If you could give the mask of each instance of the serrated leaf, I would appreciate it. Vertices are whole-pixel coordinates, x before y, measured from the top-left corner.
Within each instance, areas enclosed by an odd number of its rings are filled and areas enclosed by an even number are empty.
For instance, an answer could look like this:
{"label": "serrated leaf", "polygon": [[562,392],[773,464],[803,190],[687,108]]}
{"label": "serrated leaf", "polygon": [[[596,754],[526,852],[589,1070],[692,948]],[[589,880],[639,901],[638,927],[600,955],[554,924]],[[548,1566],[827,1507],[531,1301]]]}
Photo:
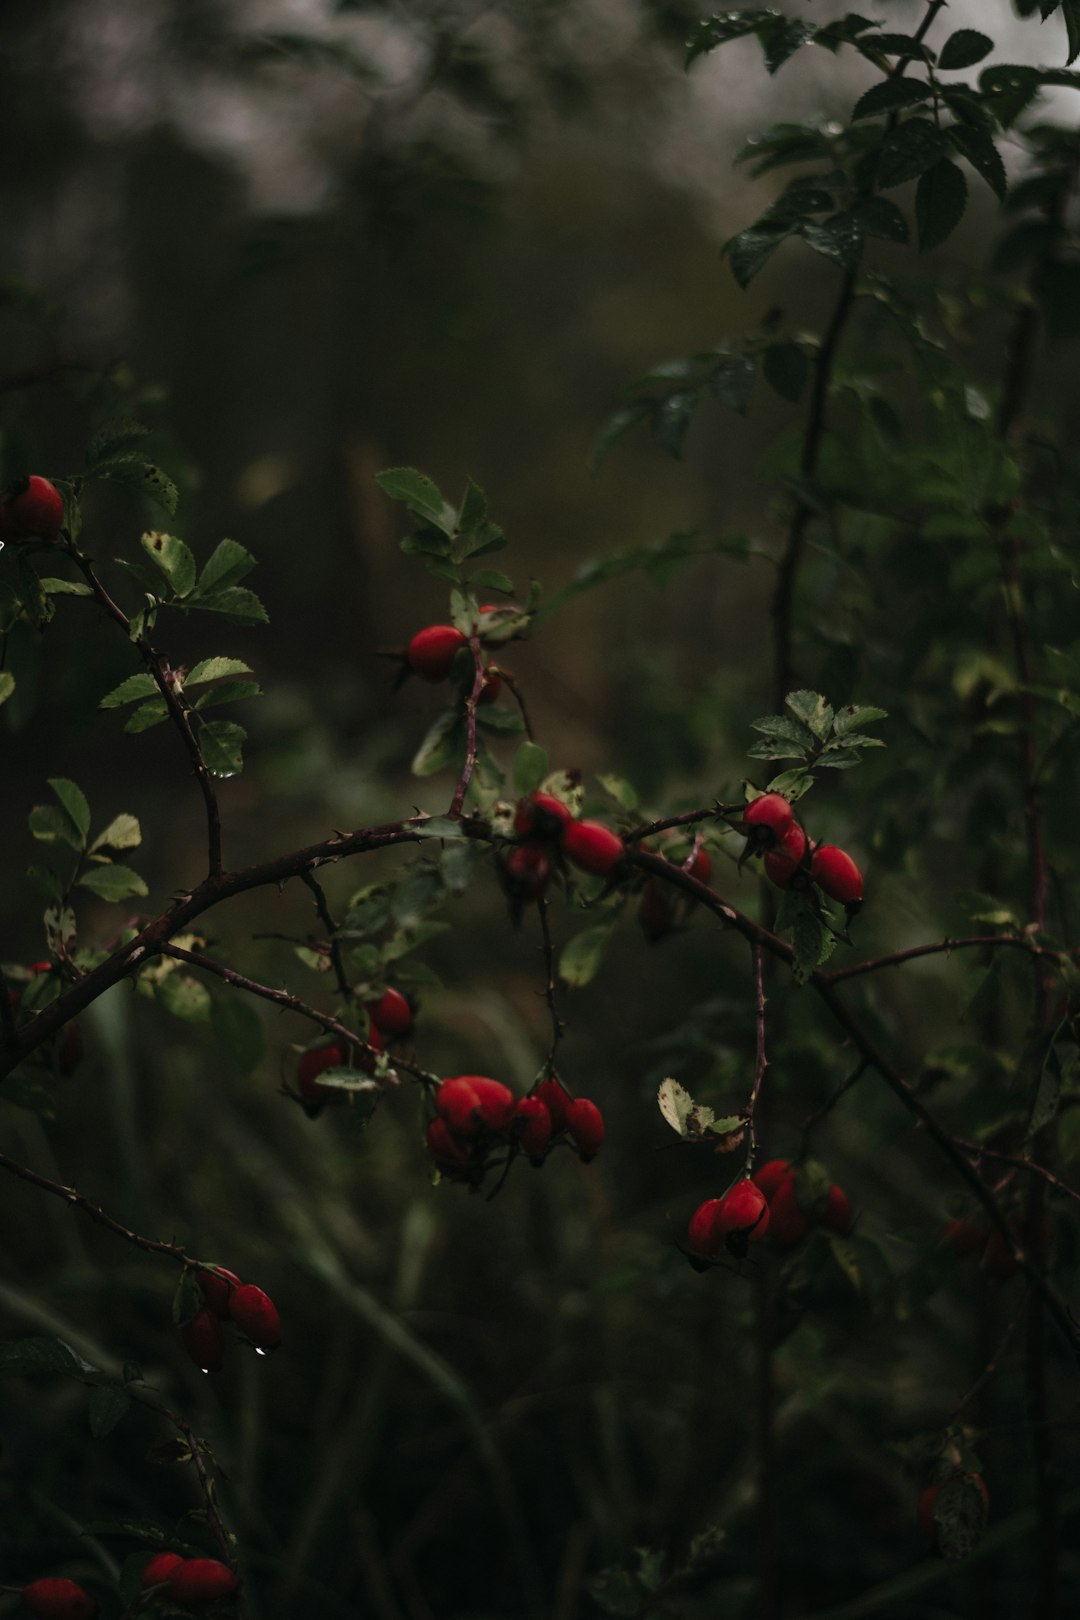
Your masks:
{"label": "serrated leaf", "polygon": [[61,842],[76,850],[81,850],[83,842],[77,830],[64,810],[58,806],[50,805],[33,806],[29,814],[28,823],[31,834],[36,840],[47,843]]}
{"label": "serrated leaf", "polygon": [[875,196],[866,198],[855,204],[850,211],[864,235],[906,244],[910,234],[906,217],[898,206],[887,199]]}
{"label": "serrated leaf", "polygon": [[885,189],[916,179],[944,157],[946,149],[946,137],[938,127],[925,119],[917,117],[903,122],[885,136],[880,149],[876,175],[878,187]]}
{"label": "serrated leaf", "polygon": [[0,670],[0,705],[12,696],[16,685],[14,676],[8,671],[4,670]]}
{"label": "serrated leaf", "polygon": [[207,709],[251,698],[263,694],[259,683],[252,681],[235,681],[228,684],[211,688],[199,695],[194,704],[194,708],[201,713]]}
{"label": "serrated leaf", "polygon": [[920,252],[928,251],[944,242],[960,222],[966,208],[968,195],[967,185],[961,170],[949,160],[942,160],[920,176],[916,194],[916,215]]}
{"label": "serrated leaf", "polygon": [[204,566],[200,575],[197,595],[201,596],[234,585],[256,566],[256,559],[245,547],[227,537],[219,542]]}
{"label": "serrated leaf", "polygon": [[999,200],[1004,200],[1007,190],[1007,176],[1004,163],[992,138],[985,130],[969,124],[954,124],[947,131],[948,138],[955,148],[990,186]]}
{"label": "serrated leaf", "polygon": [[570,940],[561,952],[559,963],[559,976],[571,987],[581,987],[591,982],[599,968],[611,939],[614,928],[614,920],[586,929]]}
{"label": "serrated leaf", "polygon": [[874,117],[918,104],[928,99],[932,93],[932,88],[928,83],[911,79],[889,77],[871,87],[857,101],[850,117],[853,123],[866,118]]}
{"label": "serrated leaf", "polygon": [[243,747],[247,734],[243,727],[231,721],[212,721],[201,723],[198,738],[199,747],[209,771],[217,777],[226,778],[239,774],[243,768]]}
{"label": "serrated leaf", "polygon": [[713,1110],[697,1103],[685,1088],[672,1077],[667,1077],[661,1083],[656,1097],[663,1118],[681,1137],[691,1140],[699,1140],[708,1133],[723,1136],[743,1127],[744,1121],[741,1116],[727,1116],[719,1119]]}
{"label": "serrated leaf", "polygon": [[269,622],[265,607],[257,595],[247,587],[229,586],[206,594],[201,590],[191,600],[192,605],[204,610],[221,614],[232,622],[240,624]]}
{"label": "serrated leaf", "polygon": [[60,956],[71,951],[76,937],[76,923],[74,913],[70,906],[52,906],[46,909],[43,918],[49,954]]}
{"label": "serrated leaf", "polygon": [[791,711],[798,721],[802,722],[817,739],[824,740],[827,736],[833,721],[833,711],[822,695],[808,690],[801,690],[787,694],[785,704]]}
{"label": "serrated leaf", "polygon": [[36,865],[26,867],[26,874],[49,900],[58,902],[62,899],[64,891],[64,885],[53,869]]}
{"label": "serrated leaf", "polygon": [[48,783],[76,828],[81,838],[85,840],[89,832],[91,817],[89,804],[81,789],[71,780],[63,778],[49,778]]}
{"label": "serrated leaf", "polygon": [[145,896],[149,892],[145,881],[131,868],[121,865],[96,866],[79,876],[78,884],[94,893],[100,898],[111,902],[120,901],[134,895]]}
{"label": "serrated leaf", "polygon": [[43,577],[40,581],[41,590],[48,596],[59,595],[67,595],[84,597],[93,595],[92,588],[84,582],[54,577]]}
{"label": "serrated leaf", "polygon": [[815,737],[813,732],[799,720],[784,715],[776,715],[758,718],[750,723],[751,729],[762,733],[769,737],[779,737],[794,743],[802,750],[812,748],[815,744]]}
{"label": "serrated leaf", "polygon": [[514,583],[505,573],[492,569],[480,569],[472,573],[470,577],[470,584],[474,589],[478,587],[511,596],[514,592]]}
{"label": "serrated leaf", "polygon": [[159,531],[147,531],[141,537],[141,544],[148,555],[159,567],[177,597],[183,598],[191,592],[196,583],[197,571],[194,555],[183,540]]}
{"label": "serrated leaf", "polygon": [[847,705],[836,710],[833,719],[833,731],[838,736],[843,736],[855,728],[872,724],[888,717],[888,712],[882,709],[865,705]]}
{"label": "serrated leaf", "polygon": [[766,791],[778,792],[794,803],[803,796],[814,784],[814,776],[804,768],[796,768],[781,773],[771,779],[766,786]]}
{"label": "serrated leaf", "polygon": [[939,70],[952,71],[970,67],[982,60],[994,49],[994,41],[978,31],[970,29],[959,29],[946,40],[939,54],[937,65]]}
{"label": "serrated leaf", "polygon": [[209,1019],[211,1008],[211,998],[204,984],[190,974],[172,971],[156,988],[156,998],[175,1016],[190,1022],[203,1022]]}
{"label": "serrated leaf", "polygon": [[122,1384],[109,1384],[98,1385],[91,1391],[88,1412],[90,1434],[97,1440],[109,1434],[129,1411],[132,1404],[132,1397]]}
{"label": "serrated leaf", "polygon": [[818,917],[805,907],[797,916],[793,930],[794,974],[797,983],[805,984],[818,964],[826,938],[824,926]]}
{"label": "serrated leaf", "polygon": [[639,796],[633,785],[620,776],[611,773],[599,774],[597,779],[606,792],[620,804],[623,808],[632,813],[638,809],[640,802]]}
{"label": "serrated leaf", "polygon": [[240,659],[219,656],[206,659],[195,664],[184,678],[185,688],[237,674],[252,674],[250,667]]}
{"label": "serrated leaf", "polygon": [[761,357],[763,374],[770,387],[782,398],[792,403],[798,403],[803,393],[810,374],[810,363],[804,350],[799,344],[786,342],[771,345],[765,349]]}
{"label": "serrated leaf", "polygon": [[141,489],[155,501],[171,516],[175,515],[179,499],[178,490],[170,477],[157,465],[145,461],[138,455],[129,454],[116,456],[102,462],[94,469],[93,476]]}
{"label": "serrated leaf", "polygon": [[529,740],[525,740],[518,747],[514,760],[513,777],[515,792],[520,796],[534,792],[540,785],[548,771],[548,756],[543,747]]}
{"label": "serrated leaf", "polygon": [[728,256],[732,272],[740,286],[745,289],[758,273],[779,245],[793,233],[794,227],[791,222],[777,223],[760,222],[738,233],[725,244],[724,252]]}
{"label": "serrated leaf", "polygon": [[730,11],[723,16],[715,16],[695,24],[687,41],[684,65],[688,68],[697,58],[734,39],[755,34],[764,14],[759,7],[739,12]]}
{"label": "serrated leaf", "polygon": [[863,248],[863,235],[861,226],[856,215],[848,209],[819,224],[803,223],[798,227],[798,233],[813,250],[820,253],[847,269],[856,267],[860,260]]}
{"label": "serrated leaf", "polygon": [[464,744],[464,727],[460,713],[457,709],[443,710],[435,719],[421,743],[413,759],[411,767],[412,773],[420,778],[433,775],[454,759]]}
{"label": "serrated leaf", "polygon": [[223,1052],[240,1074],[246,1074],[255,1068],[262,1059],[265,1047],[263,1023],[251,1002],[239,994],[215,998],[211,1005],[210,1026],[215,1047]]}
{"label": "serrated leaf", "polygon": [[141,842],[142,836],[139,822],[135,816],[129,813],[120,813],[107,826],[94,840],[90,847],[91,853],[103,848],[109,848],[119,850],[137,847]]}
{"label": "serrated leaf", "polygon": [[12,1374],[21,1376],[38,1372],[66,1373],[81,1377],[85,1373],[94,1371],[93,1365],[86,1361],[66,1342],[56,1337],[29,1336],[20,1338],[0,1340],[0,1374]]}
{"label": "serrated leaf", "polygon": [[168,719],[168,709],[164,698],[157,698],[141,705],[129,716],[124,727],[125,733],[138,734]]}
{"label": "serrated leaf", "polygon": [[114,708],[145,698],[150,697],[158,691],[157,685],[153,677],[147,673],[139,673],[128,677],[103,697],[98,704],[99,708]]}
{"label": "serrated leaf", "polygon": [[385,469],[376,475],[376,481],[387,495],[404,503],[410,511],[428,521],[448,536],[454,533],[457,520],[456,511],[444,498],[434,482],[416,469],[407,467]]}

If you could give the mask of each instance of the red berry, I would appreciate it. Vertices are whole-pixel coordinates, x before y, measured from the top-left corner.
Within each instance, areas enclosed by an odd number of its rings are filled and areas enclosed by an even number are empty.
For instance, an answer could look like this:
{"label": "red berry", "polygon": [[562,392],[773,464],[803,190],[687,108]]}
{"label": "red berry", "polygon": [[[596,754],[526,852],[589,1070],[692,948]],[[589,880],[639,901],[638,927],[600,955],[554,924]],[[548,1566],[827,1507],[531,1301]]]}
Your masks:
{"label": "red berry", "polygon": [[29,973],[35,976],[52,971],[52,963],[48,961],[32,963],[28,969]]}
{"label": "red berry", "polygon": [[581,870],[594,875],[611,876],[624,863],[626,851],[621,838],[609,828],[596,821],[585,820],[570,823],[565,829],[563,836],[563,848],[568,859]]}
{"label": "red berry", "polygon": [[160,1552],[152,1556],[144,1567],[141,1579],[141,1587],[144,1591],[151,1587],[165,1583],[185,1561],[182,1556],[173,1552]]}
{"label": "red berry", "polygon": [[217,1314],[208,1305],[181,1327],[182,1340],[192,1361],[205,1372],[216,1372],[223,1362],[225,1351],[224,1334]]}
{"label": "red berry", "polygon": [[565,1116],[565,1128],[577,1147],[581,1158],[587,1162],[595,1156],[604,1140],[605,1128],[603,1117],[597,1106],[588,1099],[578,1098],[567,1105]]}
{"label": "red berry", "polygon": [[950,1221],[943,1229],[938,1242],[951,1246],[957,1255],[964,1257],[979,1253],[987,1244],[989,1233],[987,1228],[977,1226],[968,1220],[961,1218]]}
{"label": "red berry", "polygon": [[443,1080],[435,1095],[435,1106],[437,1114],[442,1117],[457,1136],[466,1137],[475,1136],[479,1129],[479,1098],[468,1077],[452,1077]]}
{"label": "red berry", "polygon": [[553,795],[541,792],[535,792],[520,799],[516,807],[514,819],[514,831],[520,837],[554,840],[560,839],[566,828],[573,820],[573,813],[567,805]]}
{"label": "red berry", "polygon": [[753,852],[766,851],[776,847],[793,825],[793,812],[790,802],[779,793],[766,793],[756,798],[747,805],[743,814],[742,829],[746,835]]}
{"label": "red berry", "polygon": [[807,847],[806,834],[798,824],[793,823],[782,836],[781,847],[766,854],[763,863],[766,876],[778,887],[785,889],[804,886],[808,880],[804,858]]}
{"label": "red berry", "polygon": [[781,1183],[795,1174],[795,1167],[791,1161],[776,1159],[767,1162],[756,1171],[752,1179],[755,1184],[762,1192],[770,1203]]}
{"label": "red berry", "polygon": [[280,1341],[280,1319],[278,1311],[269,1296],[253,1284],[243,1284],[233,1290],[230,1296],[229,1306],[231,1318],[240,1330],[257,1349],[270,1350],[277,1348]]}
{"label": "red berry", "polygon": [[407,660],[413,671],[423,679],[432,682],[440,682],[449,676],[458,650],[466,644],[467,638],[456,627],[448,625],[432,625],[418,632],[410,642],[406,654]]}
{"label": "red berry", "polygon": [[374,1050],[371,1054],[354,1049],[355,1053],[351,1060],[354,1066],[369,1075],[374,1074],[377,1066],[377,1055],[384,1053],[385,1047],[380,1029],[376,1023],[372,1021],[364,1038],[369,1046]]}
{"label": "red berry", "polygon": [[65,1025],[60,1039],[57,1057],[58,1068],[61,1074],[66,1077],[71,1075],[81,1062],[84,1054],[84,1044],[81,1031],[77,1023],[71,1021]]}
{"label": "red berry", "polygon": [[308,1101],[314,1103],[344,1101],[346,1093],[340,1089],[322,1084],[315,1077],[327,1069],[344,1066],[346,1061],[341,1046],[335,1043],[310,1049],[300,1055],[297,1073],[297,1084],[300,1094]]}
{"label": "red berry", "polygon": [[769,1236],[782,1247],[793,1246],[801,1242],[810,1229],[810,1215],[798,1204],[796,1175],[793,1171],[776,1189],[768,1201],[770,1219]]}
{"label": "red berry", "polygon": [[230,1314],[229,1301],[233,1288],[241,1286],[240,1278],[225,1268],[218,1267],[214,1270],[200,1269],[195,1272],[195,1279],[203,1294],[207,1307],[219,1318],[227,1320]]}
{"label": "red berry", "polygon": [[32,1582],[23,1589],[21,1595],[24,1606],[33,1615],[43,1620],[91,1620],[98,1612],[98,1605],[81,1586],[67,1578],[45,1577]]}
{"label": "red berry", "polygon": [[36,474],[19,481],[9,489],[5,498],[0,504],[0,537],[24,537],[28,536],[55,537],[64,523],[64,505],[62,495],[50,481]]}
{"label": "red berry", "polygon": [[853,1222],[853,1211],[849,1199],[839,1186],[832,1184],[829,1188],[820,1217],[822,1225],[840,1235],[846,1235],[850,1232]]}
{"label": "red berry", "polygon": [[683,867],[687,874],[703,884],[708,884],[712,871],[712,863],[711,858],[703,846],[699,845],[695,848],[689,863]]}
{"label": "red berry", "polygon": [[207,1603],[235,1592],[240,1584],[235,1573],[219,1560],[201,1558],[184,1560],[171,1576],[167,1595],[178,1604]]}
{"label": "red berry", "polygon": [[485,673],[483,683],[477,698],[477,704],[488,705],[496,702],[500,694],[502,686],[502,681],[499,675],[489,670]]}
{"label": "red berry", "polygon": [[688,1230],[688,1246],[692,1254],[703,1259],[715,1259],[724,1247],[726,1234],[717,1228],[717,1222],[722,1202],[719,1198],[713,1198],[702,1203],[691,1218]]}
{"label": "red berry", "polygon": [[500,878],[511,899],[520,901],[535,900],[542,897],[551,874],[551,860],[546,850],[537,843],[525,843],[515,846],[506,852],[500,863]]}
{"label": "red berry", "polygon": [[396,989],[390,986],[378,1000],[366,1004],[372,1022],[386,1039],[399,1039],[409,1034],[413,1024],[413,1010],[408,998]]}
{"label": "red berry", "polygon": [[851,908],[860,904],[863,897],[863,879],[858,867],[847,853],[835,846],[823,845],[814,851],[810,865],[810,876],[824,891],[828,896]]}
{"label": "red berry", "polygon": [[470,1145],[458,1138],[451,1130],[444,1119],[435,1116],[428,1124],[426,1135],[429,1150],[437,1166],[441,1169],[456,1169],[472,1166],[474,1159]]}
{"label": "red berry", "polygon": [[568,1113],[572,1099],[558,1080],[551,1078],[543,1081],[535,1089],[532,1095],[544,1104],[551,1118],[554,1133],[559,1134],[566,1130]]}
{"label": "red berry", "polygon": [[742,1178],[720,1199],[720,1207],[716,1215],[716,1230],[720,1233],[737,1237],[745,1236],[748,1241],[757,1241],[764,1237],[769,1226],[769,1208],[763,1193],[748,1178]]}
{"label": "red berry", "polygon": [[518,1142],[523,1152],[534,1161],[542,1159],[548,1147],[552,1134],[552,1117],[543,1101],[536,1095],[521,1098],[517,1103],[516,1115],[519,1126]]}
{"label": "red berry", "polygon": [[480,1076],[464,1077],[477,1095],[479,1119],[482,1126],[493,1133],[501,1133],[507,1130],[513,1121],[516,1109],[516,1101],[510,1089],[496,1080]]}

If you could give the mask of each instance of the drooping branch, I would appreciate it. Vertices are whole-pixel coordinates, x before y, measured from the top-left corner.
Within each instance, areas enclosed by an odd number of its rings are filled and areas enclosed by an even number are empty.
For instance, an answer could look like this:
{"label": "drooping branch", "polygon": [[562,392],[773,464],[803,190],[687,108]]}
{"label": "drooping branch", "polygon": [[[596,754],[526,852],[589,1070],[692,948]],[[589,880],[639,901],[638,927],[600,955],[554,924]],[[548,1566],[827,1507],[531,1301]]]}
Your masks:
{"label": "drooping branch", "polygon": [[70,1206],[80,1210],[96,1223],[147,1253],[162,1254],[188,1267],[198,1264],[180,1245],[144,1237],[128,1228],[72,1187],[61,1184],[0,1153],[0,1168],[64,1201]]}

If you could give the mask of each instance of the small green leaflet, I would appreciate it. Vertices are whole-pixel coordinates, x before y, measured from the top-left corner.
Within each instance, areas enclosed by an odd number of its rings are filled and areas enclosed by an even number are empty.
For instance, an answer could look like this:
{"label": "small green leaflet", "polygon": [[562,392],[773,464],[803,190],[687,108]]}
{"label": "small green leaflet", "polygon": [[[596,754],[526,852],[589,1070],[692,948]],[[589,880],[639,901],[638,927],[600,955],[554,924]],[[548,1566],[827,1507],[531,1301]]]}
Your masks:
{"label": "small green leaflet", "polygon": [[609,922],[591,927],[581,932],[568,942],[561,953],[559,965],[559,976],[571,987],[582,987],[592,981],[599,968],[605,954],[612,935],[616,918]]}
{"label": "small green leaflet", "polygon": [[657,1101],[663,1118],[679,1136],[689,1140],[699,1140],[707,1134],[727,1136],[743,1127],[745,1123],[741,1115],[718,1117],[713,1110],[697,1103],[681,1084],[672,1077],[667,1077],[661,1082],[657,1095]]}
{"label": "small green leaflet", "polygon": [[94,893],[104,900],[115,902],[135,895],[144,896],[149,892],[146,883],[139,875],[126,865],[109,865],[95,867],[78,877],[78,884]]}
{"label": "small green leaflet", "polygon": [[0,704],[3,704],[13,693],[15,689],[15,680],[11,672],[0,670]]}

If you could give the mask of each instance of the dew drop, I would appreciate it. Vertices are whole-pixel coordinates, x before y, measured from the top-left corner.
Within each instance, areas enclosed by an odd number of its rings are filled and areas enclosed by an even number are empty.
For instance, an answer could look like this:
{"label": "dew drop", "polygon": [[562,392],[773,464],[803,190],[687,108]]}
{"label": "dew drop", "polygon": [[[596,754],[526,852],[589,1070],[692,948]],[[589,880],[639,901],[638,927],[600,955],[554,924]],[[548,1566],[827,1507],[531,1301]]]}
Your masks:
{"label": "dew drop", "polygon": [[256,1355],[266,1357],[269,1353],[265,1348],[256,1347]]}
{"label": "dew drop", "polygon": [[232,770],[223,771],[215,770],[211,770],[209,774],[216,779],[223,780],[231,779],[236,776],[237,772]]}

